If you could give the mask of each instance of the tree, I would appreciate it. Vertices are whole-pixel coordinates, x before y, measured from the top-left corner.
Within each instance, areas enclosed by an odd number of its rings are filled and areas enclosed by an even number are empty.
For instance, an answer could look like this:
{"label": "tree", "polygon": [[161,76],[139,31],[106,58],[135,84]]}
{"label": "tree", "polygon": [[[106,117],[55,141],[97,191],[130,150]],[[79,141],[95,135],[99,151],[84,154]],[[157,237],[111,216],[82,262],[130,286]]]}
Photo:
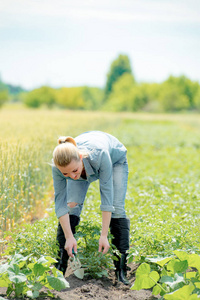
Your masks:
{"label": "tree", "polygon": [[84,109],[84,101],[82,93],[83,89],[82,87],[74,87],[66,88],[68,87],[64,87],[56,91],[56,103],[62,107],[70,109]]}
{"label": "tree", "polygon": [[125,73],[132,74],[132,71],[129,59],[127,55],[122,55],[120,54],[117,59],[113,61],[111,65],[110,70],[107,75],[107,80],[105,90],[105,97],[107,98],[108,96],[112,91],[114,83]]}
{"label": "tree", "polygon": [[0,90],[0,108],[9,98],[8,91],[6,90]]}
{"label": "tree", "polygon": [[24,98],[24,102],[27,106],[35,108],[41,107],[39,106],[43,105],[47,105],[48,108],[52,107],[55,102],[56,99],[55,94],[55,90],[52,88],[45,86],[35,89],[26,94],[26,95]]}
{"label": "tree", "polygon": [[162,110],[167,112],[171,112],[175,111],[177,112],[182,110],[186,110],[190,108],[190,102],[188,96],[183,93],[180,92],[180,89],[178,85],[172,85],[168,82],[166,82],[161,85],[161,88],[159,96],[159,100]]}
{"label": "tree", "polygon": [[104,107],[104,109],[114,111],[131,111],[132,109],[133,92],[135,84],[135,83],[134,79],[132,75],[128,73],[124,73],[121,77],[119,77],[117,81],[113,84],[113,87],[111,92],[108,97]]}
{"label": "tree", "polygon": [[91,87],[89,87],[85,86],[82,92],[85,105],[84,104],[84,109],[89,110],[97,110],[101,107],[103,99],[103,90],[99,88]]}
{"label": "tree", "polygon": [[9,95],[7,87],[1,80],[1,77],[0,80],[0,108],[7,100],[8,102],[9,96]]}
{"label": "tree", "polygon": [[[166,84],[167,84],[169,88],[175,90],[175,88],[181,97],[185,96],[188,100],[187,108],[190,109],[194,109],[195,107],[195,102],[194,100],[198,92],[199,86],[198,82],[194,82],[187,78],[187,77],[183,75],[178,77],[171,76],[163,83]],[[183,106],[185,109],[185,102],[184,100]]]}

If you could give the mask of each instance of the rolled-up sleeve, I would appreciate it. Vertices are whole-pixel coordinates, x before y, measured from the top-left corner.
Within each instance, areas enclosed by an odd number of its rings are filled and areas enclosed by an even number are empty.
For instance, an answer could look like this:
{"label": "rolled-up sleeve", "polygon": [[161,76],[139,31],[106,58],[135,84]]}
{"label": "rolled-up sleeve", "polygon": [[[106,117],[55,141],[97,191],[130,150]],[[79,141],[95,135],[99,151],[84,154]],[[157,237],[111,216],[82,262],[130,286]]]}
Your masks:
{"label": "rolled-up sleeve", "polygon": [[99,160],[100,165],[99,172],[99,181],[100,187],[101,201],[101,205],[100,207],[101,211],[105,211],[114,212],[113,199],[113,177],[112,173],[113,173],[112,167],[112,163],[109,152],[105,150],[103,152],[102,150],[100,157],[99,156],[100,162]]}
{"label": "rolled-up sleeve", "polygon": [[67,205],[67,180],[61,176],[60,172],[57,168],[53,166],[52,169],[53,182],[55,195],[55,211],[57,218],[59,218],[64,215],[68,213],[69,213],[69,209]]}

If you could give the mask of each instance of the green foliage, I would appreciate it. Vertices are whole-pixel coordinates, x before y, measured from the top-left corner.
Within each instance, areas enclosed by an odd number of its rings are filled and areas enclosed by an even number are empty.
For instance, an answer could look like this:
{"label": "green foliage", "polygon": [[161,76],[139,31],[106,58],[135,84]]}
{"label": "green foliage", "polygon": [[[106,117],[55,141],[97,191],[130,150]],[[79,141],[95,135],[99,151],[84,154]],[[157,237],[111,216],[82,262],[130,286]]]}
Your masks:
{"label": "green foliage", "polygon": [[124,55],[120,54],[112,63],[110,67],[110,69],[107,75],[107,80],[105,89],[105,93],[106,97],[109,95],[113,88],[114,83],[118,81],[121,76],[126,73],[131,74],[132,74],[131,64],[127,55]]}
{"label": "green foliage", "polygon": [[[0,145],[0,158],[1,162],[0,167],[0,179],[1,185],[0,200],[0,213],[2,216],[0,219],[2,231],[10,230],[16,222],[24,222],[29,221],[38,214],[44,214],[45,206],[45,202],[50,200],[43,194],[47,194],[47,190],[46,190],[49,180],[46,175],[49,169],[49,176],[51,176],[51,169],[49,165],[44,162],[46,154],[45,153],[41,156],[40,152],[43,153],[43,146],[45,143],[45,137],[41,142],[40,138],[37,143],[34,143],[36,135],[40,133],[35,131],[34,127],[31,129],[26,123],[20,128],[20,124],[23,123],[23,117],[20,121],[16,113],[13,120],[16,119],[18,126],[14,125],[14,122],[10,122],[8,128],[11,128],[12,133],[7,134],[6,127],[8,126],[3,126],[5,139],[2,139]],[[22,128],[22,132],[28,131],[28,133],[20,138],[19,139],[19,134]],[[33,129],[34,131],[34,135],[30,134]],[[40,206],[40,210],[38,210],[38,206]],[[12,135],[12,142],[10,141]]]}
{"label": "green foliage", "polygon": [[56,89],[46,86],[30,91],[26,91],[19,86],[15,86],[3,83],[0,79],[0,107],[6,102],[21,102],[29,107],[36,108],[43,106],[50,108],[56,106],[61,108],[65,108],[73,110],[104,110],[117,112],[122,111],[136,112],[140,111],[157,112],[169,112],[200,111],[200,83],[193,81],[183,75],[177,77],[171,76],[163,82],[159,83],[140,83],[136,82],[132,72],[131,64],[128,56],[120,54],[111,64],[110,69],[107,75],[107,79],[105,89],[85,86],[77,87],[63,87]]}
{"label": "green foliage", "polygon": [[173,83],[169,80],[168,80],[161,85],[159,96],[159,100],[161,108],[161,110],[169,112],[170,111],[175,111],[186,110],[190,108],[190,103],[189,99],[186,94],[182,93],[178,84]]}
{"label": "green foliage", "polygon": [[84,109],[89,110],[97,110],[101,107],[103,99],[103,97],[104,93],[102,89],[99,88],[87,87],[88,86],[84,87],[82,91],[84,102]]}
{"label": "green foliage", "polygon": [[[200,123],[199,116],[194,114],[134,114],[83,112],[38,110],[36,114],[35,110],[14,111],[2,109],[0,119],[0,126],[2,134],[0,173],[1,177],[1,208],[0,213],[2,222],[15,220],[15,216],[21,217],[20,211],[25,211],[25,216],[35,211],[36,204],[40,206],[37,212],[42,210],[41,206],[45,198],[50,199],[49,189],[51,174],[51,167],[45,162],[50,162],[57,137],[61,134],[66,135],[66,130],[70,135],[75,136],[84,131],[99,129],[110,133],[119,138],[128,148],[129,180],[126,203],[126,210],[131,222],[130,239],[130,261],[134,256],[136,261],[144,262],[147,256],[161,256],[161,267],[169,262],[175,250],[182,249],[189,253],[194,253],[193,259],[200,254],[199,243],[199,180],[200,176],[199,163],[199,154],[200,146],[199,137]],[[9,246],[10,253],[14,254],[14,248],[21,249],[28,255],[33,251],[33,256],[39,257],[39,252],[49,251],[45,254],[54,257],[54,249],[45,244],[46,240],[50,244],[55,241],[57,223],[52,223],[51,219],[45,219],[43,225],[46,236],[42,238],[42,226],[39,222],[29,237],[23,229],[21,237],[15,237],[13,231],[13,248]],[[94,182],[90,186],[82,213],[80,226],[86,220],[90,223],[88,226],[96,224],[100,227],[101,215],[98,183]],[[95,255],[97,255],[100,228],[97,234],[89,243],[93,247],[93,239],[96,244],[94,248]],[[186,267],[187,257],[181,257],[182,264],[176,264],[180,271]],[[78,254],[84,254],[85,243],[84,238],[78,248]],[[150,273],[156,271],[160,275],[159,270],[151,266]],[[168,272],[174,268],[173,263],[170,264]],[[92,230],[89,230],[87,237],[90,238]],[[38,227],[39,238],[35,237]],[[174,277],[173,283],[179,279]],[[191,275],[192,272],[187,272],[187,276]],[[152,94],[156,93],[156,87]],[[87,266],[87,260],[83,263]],[[164,262],[162,256],[166,257]],[[25,231],[29,231],[28,226]]]}
{"label": "green foliage", "polygon": [[157,92],[158,110],[161,111],[167,111],[165,112],[176,111],[198,109],[198,95],[200,86],[198,82],[193,82],[186,77],[184,76],[175,77],[171,75],[168,79],[159,85],[158,94]]}
{"label": "green foliage", "polygon": [[[93,278],[100,278],[103,276],[108,276],[107,270],[113,268],[111,249],[106,255],[104,255],[98,251],[100,234],[101,227],[97,224],[86,220],[79,223],[81,224],[77,226],[77,232],[75,235],[78,241],[78,257],[81,263],[81,264],[85,271],[84,273],[89,276]],[[110,234],[109,237],[110,240]]]}
{"label": "green foliage", "polygon": [[198,299],[198,295],[200,294],[200,256],[196,254],[189,254],[185,252],[181,251],[174,251],[175,256],[169,257],[160,257],[150,258],[146,257],[145,262],[141,264],[138,268],[136,272],[136,279],[131,289],[133,290],[148,289],[153,287],[153,295],[161,295],[163,299],[179,300],[186,299],[184,300],[193,299]]}
{"label": "green foliage", "polygon": [[7,101],[8,101],[9,98],[8,89],[7,85],[2,82],[0,78],[0,107]]}
{"label": "green foliage", "polygon": [[61,272],[50,265],[53,263],[55,264],[56,260],[50,257],[46,256],[42,256],[38,259],[34,259],[31,255],[25,256],[20,254],[16,254],[10,258],[7,263],[0,265],[0,287],[7,287],[6,295],[11,298],[13,292],[15,298],[23,297],[25,296],[32,299],[37,298],[41,295],[41,290],[44,286],[47,290],[47,293],[42,292],[42,294],[51,297],[55,296],[49,291],[53,289],[59,291],[70,286],[64,278]]}
{"label": "green foliage", "polygon": [[36,111],[31,109],[12,109],[4,108],[0,112],[0,129],[1,133],[0,148],[0,235],[2,238],[4,231],[13,230],[17,223],[24,224],[39,218],[43,218],[47,212],[46,209],[53,196],[52,175],[50,164],[52,160],[52,152],[57,143],[58,136],[69,134],[75,137],[81,132],[91,130],[106,130],[118,124],[118,117],[112,116],[107,117],[102,114],[95,112],[76,112],[61,110],[53,110],[41,109]]}
{"label": "green foliage", "polygon": [[198,163],[199,149],[200,145],[196,142],[199,134],[199,125],[185,122],[181,123],[173,123],[165,121],[136,121],[128,120],[124,122],[124,131],[121,124],[121,129],[125,134],[123,139],[128,148],[128,156],[130,173],[129,178],[129,185],[126,204],[127,213],[131,219],[131,247],[130,252],[134,254],[139,261],[147,255],[171,255],[173,250],[182,249],[200,254],[199,243],[199,212],[198,208],[199,198],[199,169],[195,167]]}
{"label": "green foliage", "polygon": [[200,86],[198,82],[193,82],[184,76],[177,77],[171,76],[161,84],[136,83],[131,73],[130,63],[127,56],[120,56],[111,64],[111,69],[109,73],[105,90],[106,100],[103,107],[105,110],[118,111],[138,111],[142,110],[158,112],[178,112],[184,110],[188,110],[199,109],[200,105]]}
{"label": "green foliage", "polygon": [[64,87],[56,91],[56,104],[57,104],[62,107],[70,109],[79,109],[90,110],[94,110],[98,109],[101,105],[103,96],[103,92],[102,90],[98,88],[82,87],[76,87],[66,88]]}
{"label": "green foliage", "polygon": [[144,110],[149,111],[161,111],[161,105],[159,102],[159,98],[160,86],[157,84],[150,84],[144,83],[136,84],[132,75],[126,73],[120,77],[118,81],[114,83],[112,92],[110,94],[106,102],[103,106],[104,110],[117,111],[140,111]]}
{"label": "green foliage", "polygon": [[36,108],[40,107],[41,105],[45,105],[50,108],[53,106],[56,100],[55,90],[52,88],[45,86],[35,89],[25,95],[24,99],[24,103],[29,107]]}
{"label": "green foliage", "polygon": [[[199,89],[199,83],[197,82],[193,82],[185,76],[181,75],[183,76],[177,77],[171,76],[163,83],[168,85],[168,87],[173,89],[174,88],[178,89],[179,94],[180,96],[184,96],[186,97],[188,102],[189,102],[189,108],[191,109],[195,108],[195,105],[194,100],[197,93]],[[184,103],[183,101],[183,105],[185,105]]]}
{"label": "green foliage", "polygon": [[8,102],[9,96],[8,95],[8,91],[6,90],[0,90],[0,108],[7,100]]}
{"label": "green foliage", "polygon": [[194,106],[198,109],[196,110],[200,111],[200,85],[198,89],[198,90],[194,98]]}
{"label": "green foliage", "polygon": [[56,103],[62,107],[72,109],[83,109],[84,107],[84,101],[82,93],[83,88],[81,87],[74,87],[68,88],[64,87],[56,91]]}
{"label": "green foliage", "polygon": [[19,253],[24,256],[27,256],[31,254],[34,258],[38,258],[42,255],[50,256],[56,258],[58,249],[56,238],[57,225],[58,223],[56,216],[53,213],[50,217],[37,221],[33,224],[27,224],[19,226],[15,231],[11,232],[5,232],[4,239],[10,237],[10,243],[9,241],[3,255],[14,255],[15,253]]}
{"label": "green foliage", "polygon": [[119,77],[117,81],[113,83],[112,91],[110,93],[106,102],[104,106],[104,109],[112,111],[132,111],[133,101],[133,95],[135,88],[135,83],[134,79],[132,75],[128,73],[124,73],[123,75]]}

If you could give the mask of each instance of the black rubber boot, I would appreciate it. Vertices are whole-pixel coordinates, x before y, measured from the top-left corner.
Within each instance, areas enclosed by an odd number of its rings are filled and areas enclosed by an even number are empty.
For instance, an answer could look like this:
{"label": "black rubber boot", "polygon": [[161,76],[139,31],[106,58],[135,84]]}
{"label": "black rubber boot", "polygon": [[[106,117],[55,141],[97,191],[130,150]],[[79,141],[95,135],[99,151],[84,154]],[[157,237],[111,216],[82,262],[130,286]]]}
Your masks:
{"label": "black rubber boot", "polygon": [[[67,269],[68,261],[69,257],[67,252],[64,248],[66,240],[64,234],[61,224],[59,222],[57,232],[57,240],[59,244],[58,261],[55,266],[59,270],[65,275],[66,269]],[[73,234],[75,234],[75,227],[79,224],[80,218],[74,215],[70,215],[70,223],[71,229]]]}
{"label": "black rubber boot", "polygon": [[130,220],[125,218],[120,218],[116,219],[112,218],[111,220],[110,227],[110,231],[113,236],[112,244],[116,246],[116,247],[119,251],[121,255],[119,257],[117,254],[113,254],[116,256],[117,260],[114,260],[114,264],[116,269],[115,272],[116,276],[116,280],[121,282],[125,284],[125,285],[129,285],[130,284],[126,277],[128,268],[127,265],[127,251],[129,248],[129,238],[130,224]]}

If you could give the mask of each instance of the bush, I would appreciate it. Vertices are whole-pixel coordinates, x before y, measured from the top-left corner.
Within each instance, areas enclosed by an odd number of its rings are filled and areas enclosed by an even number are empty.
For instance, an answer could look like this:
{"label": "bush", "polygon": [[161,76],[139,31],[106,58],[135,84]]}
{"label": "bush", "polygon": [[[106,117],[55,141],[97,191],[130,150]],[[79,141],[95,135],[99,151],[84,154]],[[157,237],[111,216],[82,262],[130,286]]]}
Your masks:
{"label": "bush", "polygon": [[46,86],[44,86],[37,89],[35,89],[25,95],[24,99],[24,103],[29,107],[36,108],[40,107],[41,105],[45,105],[50,108],[53,106],[56,100],[56,96],[55,91],[54,89]]}

